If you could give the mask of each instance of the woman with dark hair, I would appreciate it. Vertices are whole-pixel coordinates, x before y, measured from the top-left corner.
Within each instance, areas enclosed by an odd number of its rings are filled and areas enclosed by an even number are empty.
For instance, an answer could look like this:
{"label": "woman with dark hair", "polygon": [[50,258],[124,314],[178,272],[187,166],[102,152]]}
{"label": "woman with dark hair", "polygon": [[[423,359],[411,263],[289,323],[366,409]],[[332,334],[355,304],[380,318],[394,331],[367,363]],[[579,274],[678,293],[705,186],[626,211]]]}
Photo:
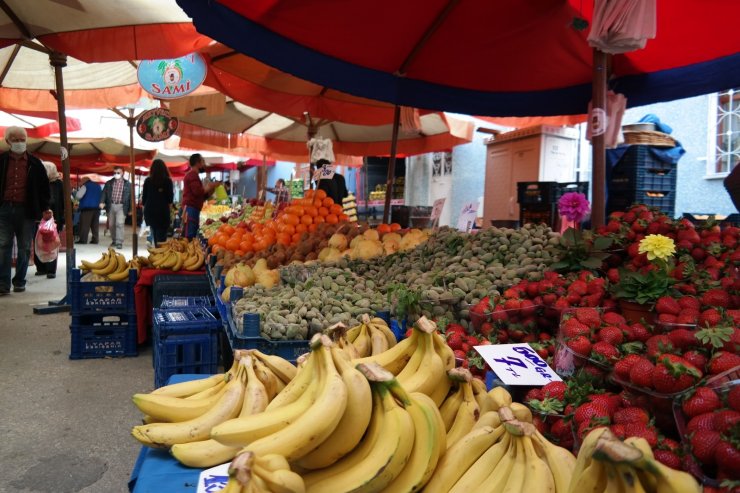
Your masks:
{"label": "woman with dark hair", "polygon": [[142,201],[144,209],[144,218],[151,231],[153,239],[155,245],[163,243],[167,240],[167,233],[170,226],[171,219],[170,212],[174,197],[173,194],[173,184],[166,166],[164,162],[160,159],[155,159],[152,163],[149,176],[145,179],[142,194]]}

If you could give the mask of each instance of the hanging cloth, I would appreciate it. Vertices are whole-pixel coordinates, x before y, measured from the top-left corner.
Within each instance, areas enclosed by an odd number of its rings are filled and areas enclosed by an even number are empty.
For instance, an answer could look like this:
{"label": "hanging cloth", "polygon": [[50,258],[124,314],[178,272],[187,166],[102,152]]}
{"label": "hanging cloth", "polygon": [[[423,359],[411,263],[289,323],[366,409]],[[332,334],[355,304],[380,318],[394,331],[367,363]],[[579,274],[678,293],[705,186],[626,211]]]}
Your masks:
{"label": "hanging cloth", "polygon": [[608,91],[606,105],[606,114],[593,112],[592,103],[589,102],[588,110],[590,115],[587,127],[586,138],[590,141],[594,135],[599,135],[604,134],[604,140],[606,148],[614,148],[618,145],[620,136],[622,119],[626,108],[626,99],[624,95]]}
{"label": "hanging cloth", "polygon": [[594,12],[588,39],[589,45],[606,53],[615,54],[620,54],[644,48],[647,41],[656,37],[656,0],[594,0]]}
{"label": "hanging cloth", "polygon": [[415,135],[421,133],[421,124],[419,112],[416,108],[402,106],[400,110],[400,129],[403,134],[408,135]]}
{"label": "hanging cloth", "polygon": [[310,139],[307,143],[309,150],[310,162],[315,164],[318,160],[323,159],[327,160],[331,163],[335,162],[335,157],[333,151],[332,141],[330,139],[319,137],[315,137]]}

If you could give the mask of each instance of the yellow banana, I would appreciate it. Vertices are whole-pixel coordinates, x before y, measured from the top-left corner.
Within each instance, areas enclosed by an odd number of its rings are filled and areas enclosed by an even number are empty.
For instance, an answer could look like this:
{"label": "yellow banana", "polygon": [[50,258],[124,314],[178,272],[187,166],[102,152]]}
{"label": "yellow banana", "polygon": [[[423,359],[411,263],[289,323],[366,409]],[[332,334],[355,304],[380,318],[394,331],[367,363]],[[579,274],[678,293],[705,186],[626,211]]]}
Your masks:
{"label": "yellow banana", "polygon": [[521,491],[537,491],[543,493],[556,493],[556,487],[552,472],[548,463],[538,456],[535,450],[531,436],[527,435],[519,438],[523,445],[526,465],[524,476],[525,477],[523,487]]}
{"label": "yellow banana", "polygon": [[107,265],[110,259],[110,255],[109,252],[104,252],[102,256],[99,260],[95,262],[91,262],[84,260],[81,261],[81,268],[84,270],[91,271],[94,269],[98,269],[102,268]]}
{"label": "yellow banana", "polygon": [[225,391],[225,386],[222,390],[215,394],[203,399],[185,399],[156,394],[135,394],[132,398],[133,402],[142,413],[149,416],[157,422],[166,422],[170,423],[179,422],[190,420],[202,415],[217,403]]}
{"label": "yellow banana", "polygon": [[175,444],[199,441],[207,439],[212,428],[218,424],[235,417],[240,413],[245,386],[245,375],[243,371],[239,371],[236,375],[226,386],[224,393],[215,405],[202,415],[194,419],[176,423],[155,423],[133,427],[132,435],[144,445],[152,447],[170,447]]}
{"label": "yellow banana", "polygon": [[450,370],[456,367],[456,363],[454,353],[452,349],[447,344],[445,340],[436,330],[433,334],[434,340],[434,347],[435,349],[442,359],[446,370]]}
{"label": "yellow banana", "polygon": [[242,410],[240,416],[245,415],[251,415],[260,413],[264,411],[269,403],[269,397],[266,389],[264,385],[259,379],[256,374],[253,365],[253,358],[250,356],[245,356],[242,360],[246,366],[247,380]]}
{"label": "yellow banana", "polygon": [[279,408],[289,404],[297,400],[304,395],[307,389],[316,382],[316,358],[309,356],[306,360],[305,366],[299,371],[297,370],[296,376],[288,383],[284,389],[271,400],[267,407],[267,411]]}
{"label": "yellow banana", "polygon": [[110,254],[108,263],[104,265],[106,266],[96,269],[92,269],[94,270],[90,271],[97,275],[106,276],[111,273],[117,270],[118,266],[118,254]]}
{"label": "yellow banana", "polygon": [[389,344],[387,339],[385,333],[380,330],[371,324],[367,325],[370,338],[371,350],[371,354],[379,354],[389,349]]}
{"label": "yellow banana", "polygon": [[453,445],[472,430],[473,426],[480,416],[480,410],[477,402],[474,397],[471,383],[462,381],[461,386],[463,390],[463,401],[459,408],[454,421],[447,435],[447,448]]}
{"label": "yellow banana", "polygon": [[352,450],[359,443],[369,426],[372,409],[372,396],[370,386],[365,376],[356,369],[345,359],[341,355],[341,350],[335,347],[330,350],[336,366],[348,390],[347,406],[344,414],[332,434],[314,450],[295,462],[303,469],[317,469],[326,467],[336,462]]}
{"label": "yellow banana", "polygon": [[379,330],[384,333],[388,342],[389,347],[395,346],[398,342],[394,334],[383,319],[376,317],[370,320],[370,324],[375,328]]}
{"label": "yellow banana", "polygon": [[273,373],[287,385],[290,382],[295,378],[297,371],[296,367],[287,360],[278,356],[265,354],[257,350],[252,350],[253,355],[267,366]]}
{"label": "yellow banana", "polygon": [[203,399],[209,397],[217,393],[224,387],[226,383],[226,379],[224,379],[212,387],[207,388],[202,391],[196,393],[182,398],[186,400]]}
{"label": "yellow banana", "polygon": [[454,485],[450,490],[450,493],[458,493],[462,492],[469,493],[479,491],[484,482],[501,461],[508,452],[511,440],[511,436],[507,433],[504,433],[502,439],[487,449],[466,471],[462,471],[460,479]]}
{"label": "yellow banana", "polygon": [[[411,374],[407,373],[405,369],[398,376],[399,383],[409,392],[421,392],[434,398],[437,405],[441,404],[447,392],[449,386],[444,387],[444,396],[438,391],[440,386],[448,383],[443,360],[435,351],[433,345],[433,336],[430,334],[424,334],[417,351],[421,350],[422,354],[417,367],[415,373]],[[413,365],[410,361],[409,368]]]}
{"label": "yellow banana", "polygon": [[272,400],[277,394],[279,390],[278,378],[259,360],[254,358],[251,359],[254,372],[259,380],[263,383],[269,400]]}
{"label": "yellow banana", "polygon": [[166,395],[174,397],[186,397],[203,391],[225,381],[225,374],[221,373],[212,375],[206,378],[172,384],[161,387],[151,392],[153,394],[157,394]]}
{"label": "yellow banana", "polygon": [[416,350],[419,331],[414,330],[411,336],[403,340],[385,352],[380,354],[354,360],[352,364],[356,365],[358,364],[377,363],[393,374],[398,375],[408,364]]}
{"label": "yellow banana", "polygon": [[440,407],[440,411],[447,433],[449,431],[453,424],[459,408],[463,401],[463,393],[462,383],[459,384],[457,389],[446,398]]}
{"label": "yellow banana", "polygon": [[367,324],[362,324],[361,327],[360,332],[357,337],[352,343],[355,348],[360,356],[363,357],[372,355],[372,346],[370,334],[368,334]]}
{"label": "yellow banana", "polygon": [[107,276],[109,280],[117,282],[123,281],[129,279],[129,269],[132,268],[128,263],[124,261],[120,265],[123,267],[113,273],[112,273]]}
{"label": "yellow banana", "polygon": [[515,444],[516,450],[513,456],[513,464],[510,471],[507,473],[508,478],[505,483],[502,493],[520,493],[524,491],[523,487],[525,482],[525,478],[527,471],[525,454],[522,437],[512,436],[512,439]]}
{"label": "yellow banana", "polygon": [[477,460],[506,433],[503,427],[495,428],[487,426],[473,430],[451,447],[447,447],[425,489],[425,493],[447,493],[450,489]]}
{"label": "yellow banana", "polygon": [[535,431],[533,438],[535,449],[539,449],[540,453],[538,455],[546,461],[552,473],[555,486],[556,493],[566,493],[570,483],[576,463],[576,458],[570,451],[562,447],[556,445],[546,439],[539,431]]}
{"label": "yellow banana", "polygon": [[269,493],[305,493],[306,489],[302,477],[289,469],[269,470],[262,468],[256,461],[253,466],[253,471],[256,476],[264,481]]}
{"label": "yellow banana", "polygon": [[494,410],[497,411],[502,407],[509,407],[513,401],[511,396],[509,392],[503,387],[498,386],[491,389],[488,393],[492,400],[494,406]]}
{"label": "yellow banana", "polygon": [[182,269],[184,263],[187,258],[187,253],[181,252],[177,254],[176,255],[176,259],[175,263],[172,267],[172,271],[176,272]]}
{"label": "yellow banana", "polygon": [[478,378],[473,378],[471,382],[473,386],[473,392],[476,400],[479,406],[481,415],[490,411],[495,411],[494,407],[496,407],[494,402],[490,395],[487,392],[486,386],[484,382]]}
{"label": "yellow banana", "polygon": [[507,433],[509,436],[508,440],[509,444],[507,452],[484,480],[477,491],[488,493],[502,493],[507,487],[515,468],[515,465],[521,451],[518,447],[519,442],[515,436],[512,436]]}
{"label": "yellow banana", "polygon": [[287,460],[283,456],[276,454],[266,454],[268,455],[255,456],[255,463],[264,469],[272,471],[283,469],[290,469],[290,466]]}
{"label": "yellow banana", "polygon": [[495,428],[501,425],[502,421],[500,416],[497,411],[490,411],[481,415],[478,420],[472,428],[475,429],[485,426],[490,426]]}

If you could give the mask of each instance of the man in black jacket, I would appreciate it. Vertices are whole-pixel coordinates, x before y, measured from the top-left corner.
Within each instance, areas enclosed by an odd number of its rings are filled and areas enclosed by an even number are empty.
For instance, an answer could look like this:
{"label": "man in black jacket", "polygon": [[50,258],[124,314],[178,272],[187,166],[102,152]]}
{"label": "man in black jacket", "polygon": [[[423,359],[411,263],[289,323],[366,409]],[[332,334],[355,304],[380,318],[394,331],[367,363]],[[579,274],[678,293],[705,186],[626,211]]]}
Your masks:
{"label": "man in black jacket", "polygon": [[5,133],[5,140],[11,150],[0,154],[0,296],[9,295],[11,286],[11,275],[13,240],[15,238],[17,246],[17,255],[15,275],[12,279],[13,292],[25,292],[27,270],[31,251],[31,244],[35,223],[53,216],[49,209],[50,187],[45,167],[39,159],[26,151],[27,132],[21,127],[9,127]]}

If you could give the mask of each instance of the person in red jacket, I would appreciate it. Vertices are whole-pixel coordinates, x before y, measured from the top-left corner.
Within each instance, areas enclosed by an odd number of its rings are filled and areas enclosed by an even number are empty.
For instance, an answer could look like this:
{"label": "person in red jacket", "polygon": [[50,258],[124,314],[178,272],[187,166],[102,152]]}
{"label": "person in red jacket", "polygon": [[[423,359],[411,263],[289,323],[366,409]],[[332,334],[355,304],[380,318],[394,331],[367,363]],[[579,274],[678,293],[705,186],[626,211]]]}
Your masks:
{"label": "person in red jacket", "polygon": [[201,154],[197,153],[190,156],[189,160],[190,166],[190,171],[185,175],[183,185],[183,195],[182,204],[184,209],[183,214],[183,233],[185,237],[191,239],[195,237],[199,228],[199,219],[200,211],[206,199],[213,193],[219,182],[211,182],[204,186],[198,174],[206,171],[206,164]]}

